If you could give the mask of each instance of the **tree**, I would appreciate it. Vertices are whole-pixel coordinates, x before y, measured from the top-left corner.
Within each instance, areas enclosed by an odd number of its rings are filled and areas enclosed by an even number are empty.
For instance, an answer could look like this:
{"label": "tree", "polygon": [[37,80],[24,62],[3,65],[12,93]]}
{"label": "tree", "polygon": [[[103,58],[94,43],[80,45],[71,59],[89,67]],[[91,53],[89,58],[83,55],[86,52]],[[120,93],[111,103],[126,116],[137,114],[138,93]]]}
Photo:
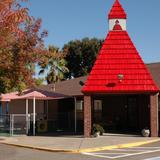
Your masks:
{"label": "tree", "polygon": [[35,84],[36,86],[40,86],[43,85],[45,79],[43,78],[35,78]]}
{"label": "tree", "polygon": [[42,61],[45,54],[48,54],[47,50],[44,49],[44,43],[43,39],[47,36],[46,30],[41,33],[39,31],[42,23],[41,19],[34,19],[33,17],[29,16],[28,9],[21,7],[20,3],[15,0],[1,0],[0,5],[0,62],[0,92],[3,93],[13,91],[18,91],[20,92],[27,87],[31,86],[35,83],[33,77],[34,73],[35,63]]}
{"label": "tree", "polygon": [[69,72],[68,68],[66,67],[67,63],[65,59],[64,58],[66,54],[59,51],[59,49],[53,46],[49,46],[49,54],[50,52],[49,57],[47,54],[46,62],[40,63],[38,64],[41,66],[41,70],[40,70],[39,74],[43,74],[47,69],[48,71],[46,78],[48,84],[52,83],[55,84],[55,82],[60,81],[65,79],[64,74]]}
{"label": "tree", "polygon": [[67,62],[67,68],[69,69],[69,73],[66,74],[67,79],[68,78],[84,76],[88,74],[90,72],[97,55],[99,50],[100,50],[101,46],[102,46],[103,40],[98,39],[94,38],[93,39],[85,38],[81,40],[70,41],[68,44],[64,44],[63,51],[67,52],[67,54],[65,58]]}

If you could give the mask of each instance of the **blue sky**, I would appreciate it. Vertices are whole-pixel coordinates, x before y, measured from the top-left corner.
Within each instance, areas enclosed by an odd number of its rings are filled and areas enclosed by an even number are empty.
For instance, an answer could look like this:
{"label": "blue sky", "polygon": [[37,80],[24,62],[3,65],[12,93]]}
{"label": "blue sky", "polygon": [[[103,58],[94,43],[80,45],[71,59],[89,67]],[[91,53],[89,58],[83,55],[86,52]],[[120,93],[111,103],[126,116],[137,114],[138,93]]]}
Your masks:
{"label": "blue sky", "polygon": [[[114,0],[29,0],[27,6],[30,10],[30,14],[36,17],[41,17],[43,21],[42,28],[48,30],[49,34],[48,38],[45,39],[45,45],[52,44],[58,46],[60,49],[63,45],[71,40],[80,39],[86,37],[90,37],[105,38],[107,34],[108,30],[108,24],[107,17],[108,13],[114,2]],[[160,6],[160,0],[120,0],[120,1],[128,15],[127,26],[127,30],[138,50],[143,59],[147,63],[160,61]]]}

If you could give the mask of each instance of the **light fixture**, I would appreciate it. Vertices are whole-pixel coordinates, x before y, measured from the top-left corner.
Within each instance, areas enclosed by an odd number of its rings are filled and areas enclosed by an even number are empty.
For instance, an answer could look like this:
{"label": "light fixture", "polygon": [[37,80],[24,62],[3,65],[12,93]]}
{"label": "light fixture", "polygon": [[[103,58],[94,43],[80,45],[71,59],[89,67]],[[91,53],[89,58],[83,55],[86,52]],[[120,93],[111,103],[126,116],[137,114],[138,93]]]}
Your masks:
{"label": "light fixture", "polygon": [[119,82],[122,82],[124,78],[124,75],[122,74],[118,74],[118,77],[117,75]]}

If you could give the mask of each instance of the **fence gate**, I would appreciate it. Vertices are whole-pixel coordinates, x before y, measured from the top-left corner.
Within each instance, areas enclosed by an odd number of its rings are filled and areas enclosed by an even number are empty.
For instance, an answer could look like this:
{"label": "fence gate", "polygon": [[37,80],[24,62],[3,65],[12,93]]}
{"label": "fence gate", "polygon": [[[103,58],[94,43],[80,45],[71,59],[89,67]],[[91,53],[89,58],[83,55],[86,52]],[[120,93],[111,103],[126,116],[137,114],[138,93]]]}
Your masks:
{"label": "fence gate", "polygon": [[11,136],[15,135],[19,135],[28,134],[28,133],[30,129],[30,115],[22,114],[12,114],[10,117],[10,127],[11,125],[10,134]]}

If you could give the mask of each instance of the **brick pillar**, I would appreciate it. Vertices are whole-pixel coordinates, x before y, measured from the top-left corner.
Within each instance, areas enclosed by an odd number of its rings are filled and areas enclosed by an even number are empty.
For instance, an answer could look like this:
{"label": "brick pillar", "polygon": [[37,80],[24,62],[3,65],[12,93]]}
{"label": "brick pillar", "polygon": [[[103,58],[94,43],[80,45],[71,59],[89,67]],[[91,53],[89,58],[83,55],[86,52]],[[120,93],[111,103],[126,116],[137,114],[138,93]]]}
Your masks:
{"label": "brick pillar", "polygon": [[86,138],[91,136],[91,131],[92,127],[91,124],[92,126],[91,121],[91,96],[84,96],[84,137],[86,137]]}
{"label": "brick pillar", "polygon": [[159,121],[158,118],[158,94],[152,94],[154,95],[150,95],[150,123],[151,137],[158,137],[158,133],[159,129],[158,122]]}

